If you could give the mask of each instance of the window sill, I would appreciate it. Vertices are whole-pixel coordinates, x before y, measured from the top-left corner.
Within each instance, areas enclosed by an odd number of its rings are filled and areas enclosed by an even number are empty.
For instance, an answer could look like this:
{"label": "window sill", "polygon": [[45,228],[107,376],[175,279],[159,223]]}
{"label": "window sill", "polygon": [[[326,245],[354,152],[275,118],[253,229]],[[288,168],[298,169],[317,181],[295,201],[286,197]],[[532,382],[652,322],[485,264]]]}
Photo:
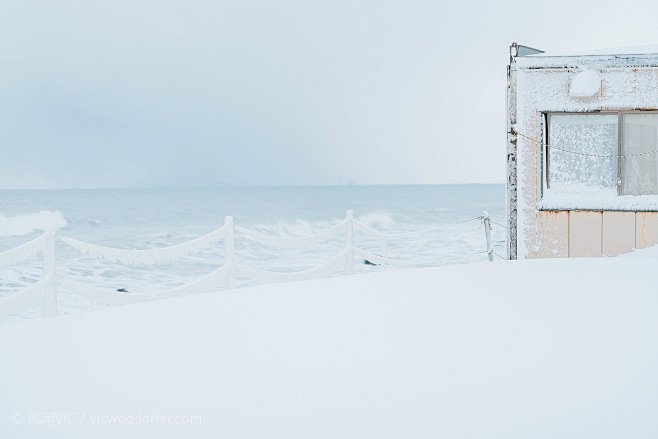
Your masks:
{"label": "window sill", "polygon": [[614,189],[605,189],[581,187],[576,190],[569,188],[551,189],[546,191],[539,205],[539,210],[573,210],[614,211],[658,211],[658,195],[637,195],[639,196],[628,195],[622,196],[618,195]]}

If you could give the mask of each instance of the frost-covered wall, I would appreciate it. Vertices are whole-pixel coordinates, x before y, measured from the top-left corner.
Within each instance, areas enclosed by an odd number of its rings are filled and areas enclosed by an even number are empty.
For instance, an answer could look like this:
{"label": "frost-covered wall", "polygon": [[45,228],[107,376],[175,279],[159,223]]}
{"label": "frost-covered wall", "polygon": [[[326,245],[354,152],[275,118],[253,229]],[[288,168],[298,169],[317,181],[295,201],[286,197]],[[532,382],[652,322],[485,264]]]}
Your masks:
{"label": "frost-covered wall", "polygon": [[[564,209],[542,206],[542,191],[544,174],[543,145],[546,141],[545,122],[544,114],[548,112],[590,112],[610,110],[658,110],[658,55],[639,55],[555,56],[537,55],[513,58],[510,65],[508,91],[508,125],[512,132],[509,136],[508,149],[508,218],[510,222],[510,256],[521,258],[548,256],[570,256],[564,253],[565,244],[556,232],[564,228],[569,240],[573,233],[570,229],[571,219],[558,215],[548,215],[558,211],[599,210],[601,215],[606,211],[625,210],[645,211],[658,210],[658,199],[651,198],[641,199],[625,197],[613,198],[605,202],[593,201],[583,194],[581,207],[578,196]],[[579,93],[570,93],[570,88],[575,76],[582,71],[592,71],[600,76],[601,88],[590,97],[572,96]],[[606,168],[605,186],[614,182],[610,170],[611,163],[605,162],[600,165]],[[582,159],[574,158],[572,166],[582,166]],[[585,173],[581,176],[585,180],[595,178]],[[599,219],[600,227],[605,227],[605,221]],[[555,175],[560,178],[559,167]],[[510,160],[510,154],[515,155],[514,160]],[[576,220],[571,227],[578,227]]]}

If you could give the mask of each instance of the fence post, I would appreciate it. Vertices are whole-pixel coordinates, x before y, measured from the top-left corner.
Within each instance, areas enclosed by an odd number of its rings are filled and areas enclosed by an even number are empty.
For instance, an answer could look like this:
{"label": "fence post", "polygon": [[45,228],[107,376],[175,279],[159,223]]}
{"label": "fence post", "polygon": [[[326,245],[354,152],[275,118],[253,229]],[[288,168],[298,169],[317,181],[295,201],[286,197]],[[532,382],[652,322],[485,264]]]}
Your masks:
{"label": "fence post", "polygon": [[487,211],[486,210],[482,212],[482,220],[484,225],[487,250],[488,258],[490,262],[494,260],[494,254],[492,242],[491,237],[491,228],[490,219]]}
{"label": "fence post", "polygon": [[226,288],[229,289],[235,288],[236,266],[235,260],[234,239],[234,226],[233,219],[230,215],[225,218],[225,257],[227,266],[226,281]]}
{"label": "fence post", "polygon": [[345,274],[353,274],[354,270],[354,264],[353,241],[353,211],[348,209],[346,216],[346,247],[345,270]]}
{"label": "fence post", "polygon": [[57,292],[55,266],[55,231],[46,231],[48,235],[44,243],[43,252],[43,258],[44,262],[43,269],[43,278],[47,281],[47,286],[44,294],[43,303],[43,317],[53,317],[57,316]]}

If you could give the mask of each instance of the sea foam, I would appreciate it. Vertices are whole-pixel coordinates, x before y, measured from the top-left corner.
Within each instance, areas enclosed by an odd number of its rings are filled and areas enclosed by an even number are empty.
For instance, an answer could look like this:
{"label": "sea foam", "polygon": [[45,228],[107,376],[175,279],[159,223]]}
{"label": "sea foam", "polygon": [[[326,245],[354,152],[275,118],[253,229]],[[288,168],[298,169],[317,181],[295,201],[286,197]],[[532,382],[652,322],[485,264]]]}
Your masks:
{"label": "sea foam", "polygon": [[10,217],[0,214],[0,236],[20,236],[29,234],[38,230],[49,230],[53,231],[66,227],[67,221],[59,211],[40,211],[39,213],[29,214]]}

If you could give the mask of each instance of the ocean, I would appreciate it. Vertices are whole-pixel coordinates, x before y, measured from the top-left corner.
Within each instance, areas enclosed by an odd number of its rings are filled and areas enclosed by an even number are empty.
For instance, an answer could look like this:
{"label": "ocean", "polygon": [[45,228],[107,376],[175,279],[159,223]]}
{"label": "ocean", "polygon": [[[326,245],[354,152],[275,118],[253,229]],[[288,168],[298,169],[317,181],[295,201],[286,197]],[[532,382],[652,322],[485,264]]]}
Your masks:
{"label": "ocean", "polygon": [[[487,260],[484,228],[478,220],[462,222],[477,217],[486,209],[495,223],[505,224],[504,185],[471,185],[271,187],[115,189],[0,191],[0,221],[0,253],[40,236],[40,229],[21,235],[2,230],[2,225],[42,211],[62,213],[67,225],[57,231],[59,235],[99,245],[127,249],[155,249],[183,243],[222,227],[226,216],[232,216],[236,225],[270,235],[300,237],[321,232],[344,219],[348,210],[353,210],[355,220],[380,233],[391,234],[413,232],[441,226],[430,232],[388,238],[388,255],[395,260],[425,262],[429,265],[459,264]],[[131,293],[156,293],[187,284],[221,266],[224,259],[222,243],[174,262],[149,266],[114,263],[83,254],[60,241],[56,241],[57,276],[112,292],[122,289]],[[260,244],[236,233],[235,246],[237,264],[273,271],[290,272],[305,270],[322,265],[345,247],[344,235],[305,249],[282,249]],[[42,263],[39,257],[0,271],[0,300],[37,281],[41,274]],[[59,288],[59,314],[69,313],[90,308],[89,300],[75,296]],[[354,245],[374,253],[379,253],[380,243],[373,236],[355,226]],[[494,223],[492,233],[496,254],[505,256],[505,229]],[[355,257],[355,274],[390,268],[365,263],[364,259]],[[16,318],[39,316],[41,307],[35,304]],[[254,280],[238,279],[237,286],[254,285]]]}

